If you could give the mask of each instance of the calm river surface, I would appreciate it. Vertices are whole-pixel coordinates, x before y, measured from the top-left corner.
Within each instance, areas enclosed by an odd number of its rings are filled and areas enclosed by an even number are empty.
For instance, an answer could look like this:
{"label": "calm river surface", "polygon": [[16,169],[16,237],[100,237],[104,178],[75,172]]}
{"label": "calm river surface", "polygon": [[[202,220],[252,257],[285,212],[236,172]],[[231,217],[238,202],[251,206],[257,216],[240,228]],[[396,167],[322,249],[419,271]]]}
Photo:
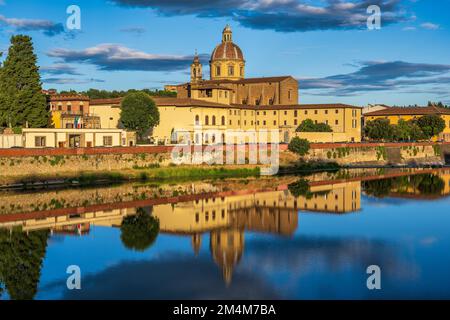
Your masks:
{"label": "calm river surface", "polygon": [[[410,171],[369,169],[321,173],[308,176],[294,176],[190,182],[179,182],[175,184],[131,184],[95,188],[0,192],[0,299],[325,299],[450,298],[450,169]],[[381,290],[368,290],[366,268],[375,264],[381,269]],[[68,290],[67,285],[67,267],[77,265],[81,272],[81,290]]]}

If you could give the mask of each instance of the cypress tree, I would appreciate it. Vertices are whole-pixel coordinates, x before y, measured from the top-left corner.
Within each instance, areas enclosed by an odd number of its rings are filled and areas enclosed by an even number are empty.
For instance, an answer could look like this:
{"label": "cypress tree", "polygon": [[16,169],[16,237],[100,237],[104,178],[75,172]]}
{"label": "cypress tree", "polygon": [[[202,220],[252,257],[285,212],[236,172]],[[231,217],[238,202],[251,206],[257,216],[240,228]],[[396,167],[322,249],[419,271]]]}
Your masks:
{"label": "cypress tree", "polygon": [[36,54],[35,56],[31,37],[23,35],[11,36],[11,44],[8,51],[8,54],[0,70],[0,126],[10,126],[14,127],[23,126],[28,122],[29,127],[46,127],[49,123],[49,113],[47,106],[45,95],[40,91],[42,90]]}

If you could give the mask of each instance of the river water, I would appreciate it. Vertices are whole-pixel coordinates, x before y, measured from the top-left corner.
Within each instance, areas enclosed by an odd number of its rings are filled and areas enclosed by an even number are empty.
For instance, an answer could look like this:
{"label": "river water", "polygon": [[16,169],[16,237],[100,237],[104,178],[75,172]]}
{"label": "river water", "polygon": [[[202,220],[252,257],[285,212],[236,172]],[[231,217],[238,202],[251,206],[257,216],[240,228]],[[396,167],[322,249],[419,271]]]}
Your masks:
{"label": "river water", "polygon": [[[0,192],[0,299],[371,299],[450,298],[450,169],[405,170],[367,169],[309,175],[144,184],[130,184],[101,187]],[[369,265],[380,269],[373,274],[367,271]],[[368,289],[368,279],[369,283],[380,288]]]}

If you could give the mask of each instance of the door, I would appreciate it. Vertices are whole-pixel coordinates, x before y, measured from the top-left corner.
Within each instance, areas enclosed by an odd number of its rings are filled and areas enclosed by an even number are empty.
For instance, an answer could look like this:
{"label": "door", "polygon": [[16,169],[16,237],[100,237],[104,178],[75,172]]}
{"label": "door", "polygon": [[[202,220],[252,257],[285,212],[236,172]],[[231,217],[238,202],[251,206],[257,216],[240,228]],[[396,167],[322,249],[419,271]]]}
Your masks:
{"label": "door", "polygon": [[77,148],[81,147],[81,136],[79,135],[69,135],[69,147],[72,148]]}
{"label": "door", "polygon": [[289,139],[289,131],[285,131],[284,134],[284,143],[288,143],[290,142]]}

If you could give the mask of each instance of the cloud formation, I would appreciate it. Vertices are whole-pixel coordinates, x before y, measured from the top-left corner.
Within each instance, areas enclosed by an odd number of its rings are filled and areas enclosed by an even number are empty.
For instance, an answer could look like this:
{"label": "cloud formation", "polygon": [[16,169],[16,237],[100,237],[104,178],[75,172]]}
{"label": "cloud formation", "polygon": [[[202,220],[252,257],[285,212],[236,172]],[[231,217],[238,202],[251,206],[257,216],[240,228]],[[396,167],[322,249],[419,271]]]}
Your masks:
{"label": "cloud formation", "polygon": [[105,82],[104,80],[91,78],[92,79],[88,79],[68,78],[53,77],[51,78],[42,79],[45,84],[69,84],[73,85],[78,84],[99,83]]}
{"label": "cloud formation", "polygon": [[59,63],[58,64],[54,64],[50,66],[48,66],[40,67],[40,70],[41,74],[62,75],[62,74],[73,75],[80,75],[82,74],[78,72],[76,68],[67,64]]}
{"label": "cloud formation", "polygon": [[[322,78],[315,78],[299,79],[299,84],[300,90],[310,90],[309,94],[345,96],[350,96],[371,91],[388,91],[409,89],[414,91],[415,88],[423,90],[429,90],[426,92],[438,94],[448,90],[448,85],[450,85],[450,65],[440,64],[412,63],[401,61],[383,62],[385,61],[365,61],[358,65],[359,69],[355,72],[330,76]],[[425,85],[434,85],[434,88],[426,88]]]}
{"label": "cloud formation", "polygon": [[[99,44],[99,45],[81,50],[74,50],[59,48],[50,51],[47,55],[51,57],[60,58],[63,62],[68,63],[74,62],[95,65],[99,70],[112,71],[174,71],[186,69],[192,63],[193,56],[160,55],[147,53],[128,48],[118,44]],[[207,58],[206,54],[201,56],[202,59]]]}
{"label": "cloud formation", "polygon": [[425,22],[427,23],[423,23],[422,22],[421,27],[428,30],[436,30],[440,28],[440,26],[436,24],[429,22]]}
{"label": "cloud formation", "polygon": [[191,1],[177,0],[111,0],[122,7],[132,7],[149,8],[164,16],[191,15],[203,18],[225,17],[230,18],[246,27],[254,29],[268,29],[282,32],[313,31],[318,30],[361,29],[367,27],[367,19],[370,15],[366,9],[371,5],[377,5],[381,8],[383,26],[408,20],[408,15],[402,6],[400,0],[362,0],[358,1],[348,0],[326,0],[313,2],[301,0],[195,0]]}
{"label": "cloud formation", "polygon": [[47,36],[52,37],[56,35],[60,34],[64,32],[64,28],[62,23],[55,23],[51,21],[47,20],[27,19],[12,18],[8,18],[0,14],[0,24],[15,28],[18,31],[41,31]]}

